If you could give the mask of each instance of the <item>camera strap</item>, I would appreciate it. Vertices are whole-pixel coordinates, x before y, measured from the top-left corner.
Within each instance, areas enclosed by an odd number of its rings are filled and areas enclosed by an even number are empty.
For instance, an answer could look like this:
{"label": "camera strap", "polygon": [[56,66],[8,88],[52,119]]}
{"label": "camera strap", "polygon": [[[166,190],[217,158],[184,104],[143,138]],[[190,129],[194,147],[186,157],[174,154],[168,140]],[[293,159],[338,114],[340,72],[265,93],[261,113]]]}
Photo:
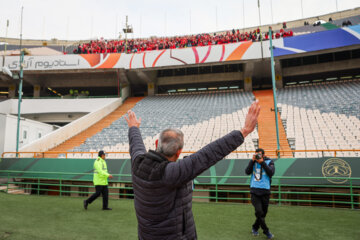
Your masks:
{"label": "camera strap", "polygon": [[[255,180],[256,181],[260,181],[262,178],[262,170],[263,168],[261,164],[255,163],[255,164],[254,168],[253,173]],[[257,168],[257,165],[260,165],[260,168]]]}

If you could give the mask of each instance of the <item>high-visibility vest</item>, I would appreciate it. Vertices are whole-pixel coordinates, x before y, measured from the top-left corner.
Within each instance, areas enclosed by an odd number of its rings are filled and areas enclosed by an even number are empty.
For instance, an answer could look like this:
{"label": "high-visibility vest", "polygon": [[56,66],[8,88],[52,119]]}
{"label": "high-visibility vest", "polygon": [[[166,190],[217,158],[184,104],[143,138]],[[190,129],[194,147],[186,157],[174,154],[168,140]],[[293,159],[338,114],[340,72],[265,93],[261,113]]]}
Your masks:
{"label": "high-visibility vest", "polygon": [[107,165],[105,160],[100,157],[99,157],[95,160],[94,165],[94,170],[93,181],[94,185],[108,185],[108,178],[110,174],[108,173],[107,169]]}

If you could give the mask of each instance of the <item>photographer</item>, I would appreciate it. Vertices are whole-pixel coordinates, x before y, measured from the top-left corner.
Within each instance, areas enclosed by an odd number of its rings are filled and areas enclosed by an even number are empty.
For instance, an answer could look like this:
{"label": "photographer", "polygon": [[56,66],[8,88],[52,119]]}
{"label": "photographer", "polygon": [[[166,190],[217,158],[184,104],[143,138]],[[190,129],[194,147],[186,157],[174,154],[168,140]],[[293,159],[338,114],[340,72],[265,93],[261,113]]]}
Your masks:
{"label": "photographer", "polygon": [[252,234],[255,236],[259,235],[258,230],[260,226],[263,230],[263,232],[267,237],[268,239],[272,239],[274,237],[269,230],[265,222],[265,218],[268,210],[269,201],[270,197],[270,192],[271,178],[275,172],[275,168],[273,160],[265,156],[265,153],[263,149],[259,148],[260,149],[256,149],[256,153],[250,161],[245,171],[246,175],[251,175],[250,191],[251,195],[251,201],[255,209],[256,220],[252,227]]}

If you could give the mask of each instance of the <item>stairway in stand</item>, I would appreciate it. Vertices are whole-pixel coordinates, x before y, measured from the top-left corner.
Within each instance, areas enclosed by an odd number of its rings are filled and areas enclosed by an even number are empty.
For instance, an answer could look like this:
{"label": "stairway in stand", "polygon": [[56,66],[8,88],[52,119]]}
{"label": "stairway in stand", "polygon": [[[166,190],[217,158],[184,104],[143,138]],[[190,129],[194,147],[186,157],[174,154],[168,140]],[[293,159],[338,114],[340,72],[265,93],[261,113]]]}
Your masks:
{"label": "stairway in stand", "polygon": [[[271,158],[277,158],[277,157],[274,151],[277,149],[276,130],[275,114],[274,109],[273,90],[260,90],[253,92],[255,96],[259,101],[261,108],[258,123],[259,147],[264,149],[267,156]],[[291,150],[286,135],[284,127],[281,121],[280,114],[278,113],[279,134],[280,150]],[[289,152],[285,153],[281,153],[281,157],[286,158],[293,158],[292,153]]]}
{"label": "stairway in stand", "polygon": [[[62,152],[64,153],[84,143],[87,138],[91,137],[105,128],[111,125],[115,121],[127,113],[127,111],[133,108],[137,103],[143,99],[143,97],[129,97],[123,104],[101,120],[82,132],[69,139],[63,143],[52,149],[48,152]],[[45,154],[49,157],[54,154]],[[55,158],[58,155],[56,154]]]}

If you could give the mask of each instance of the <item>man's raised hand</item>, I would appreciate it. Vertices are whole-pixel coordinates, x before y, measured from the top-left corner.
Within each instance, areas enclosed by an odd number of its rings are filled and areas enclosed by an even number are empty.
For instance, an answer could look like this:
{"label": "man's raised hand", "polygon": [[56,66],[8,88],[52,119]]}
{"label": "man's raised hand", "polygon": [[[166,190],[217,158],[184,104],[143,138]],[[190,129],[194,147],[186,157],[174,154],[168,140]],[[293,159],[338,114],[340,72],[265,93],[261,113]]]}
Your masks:
{"label": "man's raised hand", "polygon": [[241,131],[244,138],[249,134],[255,129],[260,111],[260,106],[258,100],[255,100],[257,101],[253,102],[249,109],[248,113],[245,120],[245,124]]}
{"label": "man's raised hand", "polygon": [[137,119],[135,113],[133,111],[129,110],[127,113],[128,115],[128,119],[125,115],[125,119],[127,123],[129,128],[134,127],[134,126],[138,128],[140,127],[141,122],[141,118]]}

